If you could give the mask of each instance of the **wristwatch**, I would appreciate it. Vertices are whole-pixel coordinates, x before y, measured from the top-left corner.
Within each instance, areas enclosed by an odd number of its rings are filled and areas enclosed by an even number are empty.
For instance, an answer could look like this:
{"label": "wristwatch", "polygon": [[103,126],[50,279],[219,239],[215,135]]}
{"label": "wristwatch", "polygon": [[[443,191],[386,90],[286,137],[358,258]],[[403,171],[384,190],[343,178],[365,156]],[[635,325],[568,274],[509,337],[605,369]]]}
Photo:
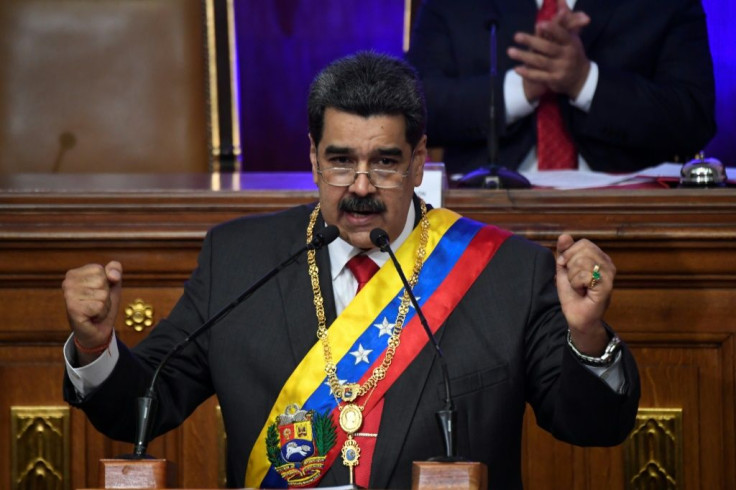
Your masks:
{"label": "wristwatch", "polygon": [[571,332],[568,328],[567,337],[567,341],[568,345],[575,356],[579,361],[586,365],[596,367],[605,367],[609,366],[613,363],[620,348],[621,340],[617,335],[613,335],[606,347],[603,354],[599,357],[595,357],[584,354],[578,350],[572,341]]}

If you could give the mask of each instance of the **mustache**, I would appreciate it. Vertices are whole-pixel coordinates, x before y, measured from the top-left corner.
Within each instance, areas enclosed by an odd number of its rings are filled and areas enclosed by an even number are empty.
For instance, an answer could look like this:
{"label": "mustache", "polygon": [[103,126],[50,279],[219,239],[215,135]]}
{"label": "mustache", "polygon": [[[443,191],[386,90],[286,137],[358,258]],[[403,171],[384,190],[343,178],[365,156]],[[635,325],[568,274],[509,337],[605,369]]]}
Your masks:
{"label": "mustache", "polygon": [[383,213],[386,209],[385,203],[373,197],[346,196],[339,202],[339,210],[346,212],[362,214],[377,213]]}

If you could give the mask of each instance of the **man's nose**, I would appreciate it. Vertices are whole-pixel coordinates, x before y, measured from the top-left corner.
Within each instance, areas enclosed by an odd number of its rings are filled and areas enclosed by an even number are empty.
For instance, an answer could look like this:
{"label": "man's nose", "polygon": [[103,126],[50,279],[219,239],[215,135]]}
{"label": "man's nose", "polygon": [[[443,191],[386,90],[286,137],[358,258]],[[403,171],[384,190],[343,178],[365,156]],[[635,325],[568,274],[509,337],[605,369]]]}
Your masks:
{"label": "man's nose", "polygon": [[367,171],[363,171],[359,172],[356,172],[356,177],[352,185],[350,190],[357,195],[368,195],[376,192],[376,188],[370,180],[369,175]]}

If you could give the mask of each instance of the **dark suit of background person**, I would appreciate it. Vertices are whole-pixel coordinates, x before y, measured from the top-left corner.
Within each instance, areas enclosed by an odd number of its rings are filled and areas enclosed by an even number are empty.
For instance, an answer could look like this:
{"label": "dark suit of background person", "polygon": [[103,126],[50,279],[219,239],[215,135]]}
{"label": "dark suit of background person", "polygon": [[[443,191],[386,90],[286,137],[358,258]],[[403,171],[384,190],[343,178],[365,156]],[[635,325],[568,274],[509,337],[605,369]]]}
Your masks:
{"label": "dark suit of background person", "polygon": [[[579,0],[573,10],[588,13],[592,21],[579,33],[588,59],[597,63],[600,75],[589,113],[573,108],[566,97],[558,98],[563,118],[581,154],[593,171],[628,172],[673,160],[677,154],[681,162],[693,157],[715,134],[715,94],[712,64],[703,9],[699,0]],[[501,121],[505,113],[501,93],[504,75],[514,64],[505,51],[517,31],[533,33],[537,8],[532,0],[424,0],[415,25],[407,58],[419,70],[425,89],[428,108],[428,145],[445,147],[444,160],[450,172],[467,172],[487,163],[487,133],[489,125],[489,20],[497,15],[499,57],[496,113]],[[498,164],[516,169],[536,143],[535,119],[533,113],[507,127],[503,121],[498,122],[500,135]]]}
{"label": "dark suit of background person", "polygon": [[[627,435],[637,409],[640,386],[635,362],[625,347],[622,362],[626,383],[625,394],[618,394],[574,358],[565,343],[566,322],[559,308],[554,281],[554,259],[546,249],[518,237],[511,237],[501,248],[438,333],[449,367],[458,415],[458,454],[488,463],[490,488],[521,488],[521,430],[525,401],[532,403],[539,424],[557,437],[580,445],[613,445],[621,442]],[[159,419],[153,431],[157,435],[180,424],[202,401],[217,392],[228,436],[228,484],[242,488],[247,457],[281,385],[316,340],[316,323],[306,258],[302,256],[183,353],[172,359],[159,382]],[[135,424],[134,400],[144,392],[156,362],[172,346],[240,291],[290,254],[297,243],[303,243],[311,204],[268,216],[242,218],[214,228],[205,239],[198,266],[186,286],[184,294],[167,319],[162,321],[142,342],[130,351],[120,342],[120,359],[109,379],[94,394],[80,401],[69,381],[65,379],[65,399],[84,410],[96,428],[115,439],[132,440]],[[371,475],[372,488],[410,488],[412,462],[443,454],[444,448],[435,413],[442,405],[441,374],[428,345],[387,394]],[[336,318],[327,248],[316,252],[328,323]],[[320,484],[341,485],[348,481],[346,468],[337,460]]]}

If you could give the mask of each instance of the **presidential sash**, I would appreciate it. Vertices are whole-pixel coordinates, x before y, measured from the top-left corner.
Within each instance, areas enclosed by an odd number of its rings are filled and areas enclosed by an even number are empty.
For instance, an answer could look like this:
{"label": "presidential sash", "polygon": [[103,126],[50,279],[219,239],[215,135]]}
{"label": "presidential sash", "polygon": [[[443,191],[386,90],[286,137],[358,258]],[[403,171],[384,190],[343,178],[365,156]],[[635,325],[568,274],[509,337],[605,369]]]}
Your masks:
{"label": "presidential sash", "polygon": [[[327,381],[322,343],[315,343],[283,386],[252,450],[247,464],[245,487],[274,488],[314,486],[335,460],[346,435],[334,427],[338,414],[338,404]],[[509,232],[464,218],[446,209],[433,209],[427,215],[430,225],[425,259],[414,293],[432,330],[436,332],[489,262],[501,244],[510,236]],[[362,384],[382,361],[403,294],[403,285],[389,260],[372,278],[329,328],[329,339],[338,379],[342,382]],[[379,382],[364,407],[365,414],[371,410],[426,344],[428,339],[412,307],[406,317],[398,348],[386,377]],[[412,271],[420,239],[421,227],[417,227],[395,254],[404,271]]]}

